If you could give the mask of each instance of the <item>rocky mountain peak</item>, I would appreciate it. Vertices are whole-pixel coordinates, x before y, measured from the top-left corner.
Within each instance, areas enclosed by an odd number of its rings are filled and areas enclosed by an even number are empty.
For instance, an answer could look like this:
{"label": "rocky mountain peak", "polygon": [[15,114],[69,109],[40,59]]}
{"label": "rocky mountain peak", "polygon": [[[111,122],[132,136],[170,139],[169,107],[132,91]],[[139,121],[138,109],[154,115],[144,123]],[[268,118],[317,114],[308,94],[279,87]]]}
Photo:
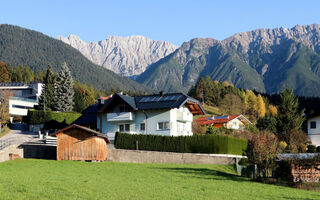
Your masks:
{"label": "rocky mountain peak", "polygon": [[90,60],[95,63],[113,71],[119,74],[124,76],[128,76],[137,75],[145,71],[148,65],[149,65],[170,54],[179,47],[164,41],[156,41],[143,36],[131,36],[127,37],[113,36],[108,36],[106,40],[104,40],[97,42],[91,42],[87,43],[80,39],[80,37],[74,35],[70,35],[67,37],[59,36],[56,38],[70,45],[81,52],[85,56]]}

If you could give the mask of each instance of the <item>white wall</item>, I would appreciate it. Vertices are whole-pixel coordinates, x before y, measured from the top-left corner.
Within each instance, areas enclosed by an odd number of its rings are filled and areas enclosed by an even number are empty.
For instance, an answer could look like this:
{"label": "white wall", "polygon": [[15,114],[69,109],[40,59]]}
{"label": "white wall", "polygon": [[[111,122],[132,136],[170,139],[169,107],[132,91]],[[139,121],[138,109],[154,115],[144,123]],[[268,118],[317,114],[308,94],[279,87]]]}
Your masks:
{"label": "white wall", "polygon": [[244,126],[244,124],[238,119],[236,118],[232,120],[227,123],[227,128],[230,129],[234,129],[238,130],[243,128]]}
{"label": "white wall", "polygon": [[[178,109],[177,108],[169,110],[148,110],[144,112],[140,111],[133,112],[134,116],[134,120],[130,121],[126,121],[110,122],[107,121],[107,114],[98,115],[97,122],[97,128],[101,130],[102,133],[107,134],[110,140],[114,140],[115,132],[119,131],[119,124],[130,124],[130,133],[134,134],[138,133],[143,134],[149,134],[169,136],[192,135],[192,124],[193,116],[191,112],[186,108],[182,107]],[[169,122],[169,129],[163,130],[158,129],[158,122]],[[140,130],[140,124],[145,122],[145,131]],[[102,119],[102,128],[100,125],[100,119]]]}
{"label": "white wall", "polygon": [[[36,105],[38,105],[38,103],[34,101],[25,101],[17,99],[14,98],[14,97],[9,99],[9,114],[12,116],[27,116],[28,109],[32,108]],[[18,106],[27,107],[25,108],[18,108],[13,106]]]}
{"label": "white wall", "polygon": [[[316,117],[308,119],[308,136],[311,141],[313,145],[320,146],[320,116]],[[315,121],[316,123],[316,128],[312,130],[310,125],[312,121]]]}

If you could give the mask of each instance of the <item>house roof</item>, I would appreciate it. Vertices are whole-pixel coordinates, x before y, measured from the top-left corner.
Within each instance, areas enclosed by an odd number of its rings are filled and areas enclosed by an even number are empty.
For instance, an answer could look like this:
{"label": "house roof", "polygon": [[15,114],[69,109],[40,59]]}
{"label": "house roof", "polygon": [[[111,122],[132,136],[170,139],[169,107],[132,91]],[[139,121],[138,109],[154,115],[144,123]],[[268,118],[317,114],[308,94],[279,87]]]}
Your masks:
{"label": "house roof", "polygon": [[55,136],[60,133],[64,132],[71,129],[80,129],[85,131],[93,135],[94,136],[95,136],[99,137],[104,138],[108,145],[110,142],[107,136],[106,136],[101,133],[86,127],[81,126],[76,124],[73,124],[69,126],[56,132],[56,133],[51,134],[51,136]]}
{"label": "house roof", "polygon": [[219,124],[223,124],[228,122],[236,118],[237,118],[241,121],[245,121],[249,123],[252,123],[242,115],[229,115],[227,116],[222,116],[206,117],[202,117],[195,120],[199,125],[207,125],[212,124],[210,125]]}
{"label": "house roof", "polygon": [[165,109],[178,108],[184,105],[186,105],[193,114],[204,114],[205,112],[200,103],[196,100],[182,93],[170,93],[166,94],[158,94],[138,96],[131,96],[120,94],[114,94],[110,101],[103,106],[100,110],[100,112],[105,112],[112,101],[117,101],[120,99],[127,104],[134,110],[144,110],[161,109]]}

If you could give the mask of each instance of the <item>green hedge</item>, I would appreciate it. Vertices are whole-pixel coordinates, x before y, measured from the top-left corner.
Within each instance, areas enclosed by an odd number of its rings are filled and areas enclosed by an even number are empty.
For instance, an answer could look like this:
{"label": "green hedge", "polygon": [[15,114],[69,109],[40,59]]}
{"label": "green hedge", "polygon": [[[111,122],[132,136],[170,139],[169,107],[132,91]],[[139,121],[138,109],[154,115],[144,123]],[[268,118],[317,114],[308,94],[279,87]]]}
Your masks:
{"label": "green hedge", "polygon": [[25,121],[29,124],[41,124],[51,122],[57,122],[61,123],[63,122],[69,125],[82,115],[79,113],[67,113],[63,112],[47,111],[30,109],[29,111],[28,109],[28,114],[25,119]]}
{"label": "green hedge", "polygon": [[136,141],[138,141],[138,149],[141,150],[158,151],[169,152],[192,153],[203,153],[226,154],[243,155],[244,151],[247,149],[248,141],[243,139],[240,139],[232,137],[219,135],[204,135],[182,136],[175,137],[171,136],[148,135],[140,134],[132,134],[122,133],[116,132],[115,144],[116,148],[123,149],[129,149],[133,150],[136,149]]}

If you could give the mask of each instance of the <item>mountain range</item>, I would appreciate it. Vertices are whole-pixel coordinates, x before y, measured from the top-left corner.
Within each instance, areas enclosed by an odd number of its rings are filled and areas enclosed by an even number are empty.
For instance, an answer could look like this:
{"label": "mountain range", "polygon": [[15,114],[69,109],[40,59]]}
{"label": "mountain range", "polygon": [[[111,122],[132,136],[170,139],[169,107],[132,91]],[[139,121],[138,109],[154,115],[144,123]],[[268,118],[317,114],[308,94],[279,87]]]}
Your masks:
{"label": "mountain range", "polygon": [[236,34],[224,40],[220,41],[209,38],[197,38],[187,42],[183,43],[181,47],[171,54],[150,65],[145,72],[138,77],[137,81],[157,90],[170,91],[182,91],[187,92],[198,81],[200,77],[209,76],[212,80],[227,81],[233,84],[237,87],[248,89],[253,89],[260,92],[277,93],[286,88],[293,88],[296,94],[304,96],[320,96],[320,26],[316,24],[304,26],[297,26],[290,28],[260,29]]}
{"label": "mountain range", "polygon": [[[86,43],[76,36],[71,35],[67,38],[61,37],[57,40],[38,32],[10,25],[0,25],[0,61],[14,65],[24,64],[30,67],[35,71],[45,69],[48,64],[52,65],[54,70],[58,71],[62,62],[67,62],[74,77],[84,83],[90,83],[98,89],[108,90],[113,89],[146,92],[160,91],[171,92],[188,92],[201,77],[209,76],[212,80],[227,81],[238,87],[272,94],[280,92],[286,88],[293,88],[296,94],[303,96],[320,96],[320,26],[317,24],[298,26],[291,28],[260,29],[239,33],[220,41],[212,38],[196,38],[182,44],[179,48],[167,42],[156,41],[140,36],[123,37],[111,36],[102,41]],[[138,83],[123,76],[135,76]]]}
{"label": "mountain range", "polygon": [[0,27],[0,61],[15,66],[21,65],[28,66],[35,71],[41,70],[45,71],[48,65],[52,66],[55,72],[59,71],[63,62],[66,62],[74,78],[86,84],[92,84],[95,88],[103,90],[109,90],[113,89],[136,92],[151,92],[151,89],[128,78],[122,77],[111,71],[93,63],[86,58],[77,50],[61,41],[54,39],[39,32],[11,25],[6,25],[2,24]]}
{"label": "mountain range", "polygon": [[84,56],[96,64],[104,67],[114,72],[123,76],[133,76],[138,75],[146,70],[147,66],[170,54],[178,48],[178,47],[168,42],[162,41],[157,41],[141,36],[120,37],[116,36],[110,36],[105,40],[97,42],[91,42],[87,43],[82,40],[78,36],[74,35],[69,35],[68,37],[58,36],[57,39],[62,41],[70,45],[81,52]]}

